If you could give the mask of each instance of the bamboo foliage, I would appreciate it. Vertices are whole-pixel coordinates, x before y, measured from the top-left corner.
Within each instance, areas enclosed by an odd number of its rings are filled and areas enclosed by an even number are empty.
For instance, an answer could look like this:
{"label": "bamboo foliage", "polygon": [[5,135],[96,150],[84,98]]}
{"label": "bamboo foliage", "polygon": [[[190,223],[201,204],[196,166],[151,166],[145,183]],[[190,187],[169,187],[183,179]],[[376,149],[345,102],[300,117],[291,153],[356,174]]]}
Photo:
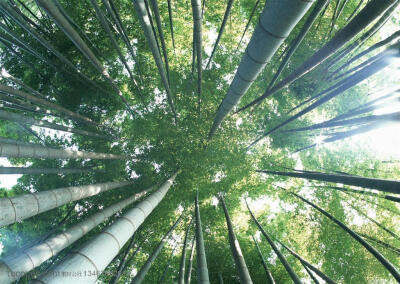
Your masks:
{"label": "bamboo foliage", "polygon": [[81,186],[76,186],[61,188],[33,193],[29,194],[19,195],[15,197],[7,198],[9,197],[0,198],[2,213],[0,217],[0,226],[3,226],[17,222],[47,211],[61,206],[70,202],[93,196],[110,190],[133,184],[131,181],[123,181],[121,182],[113,182],[103,183]]}
{"label": "bamboo foliage", "polygon": [[[64,272],[65,277],[61,281],[73,283],[76,279],[75,275],[82,275],[81,281],[85,283],[95,283],[99,276],[118,253],[127,241],[131,238],[133,234],[161,201],[167,193],[174,180],[178,173],[177,172],[161,185],[161,187],[122,215],[113,223],[95,237],[89,240],[74,253],[70,253],[60,262],[49,270],[43,275],[39,277],[37,283],[54,283],[59,280],[57,276]],[[85,273],[85,271],[94,271],[97,273]]]}
{"label": "bamboo foliage", "polygon": [[[20,26],[28,33],[34,38],[44,47],[48,50],[52,52],[57,58],[69,68],[75,72],[72,74],[76,74],[86,82],[97,88],[101,90],[96,84],[85,75],[78,70],[76,66],[57,50],[50,42],[45,39],[37,32],[28,25],[26,23],[24,19],[17,13],[3,0],[0,4],[1,10],[14,20]],[[65,69],[66,72],[69,72],[69,69]],[[59,66],[64,69],[63,65]]]}
{"label": "bamboo foliage", "polygon": [[239,101],[241,97],[245,94],[259,74],[261,72],[287,36],[311,6],[312,2],[299,0],[293,1],[283,0],[277,1],[268,1],[261,15],[252,37],[243,56],[234,78],[223,100],[218,109],[209,134],[209,139],[212,137],[224,118],[234,107]]}
{"label": "bamboo foliage", "polygon": [[114,214],[122,210],[135,202],[140,197],[152,190],[153,187],[145,190],[128,198],[118,202],[90,216],[82,221],[58,234],[45,240],[42,242],[33,246],[21,253],[11,255],[3,259],[0,263],[0,282],[4,284],[11,283],[21,277],[28,272],[37,267],[47,260],[55,256],[65,248],[71,245]]}

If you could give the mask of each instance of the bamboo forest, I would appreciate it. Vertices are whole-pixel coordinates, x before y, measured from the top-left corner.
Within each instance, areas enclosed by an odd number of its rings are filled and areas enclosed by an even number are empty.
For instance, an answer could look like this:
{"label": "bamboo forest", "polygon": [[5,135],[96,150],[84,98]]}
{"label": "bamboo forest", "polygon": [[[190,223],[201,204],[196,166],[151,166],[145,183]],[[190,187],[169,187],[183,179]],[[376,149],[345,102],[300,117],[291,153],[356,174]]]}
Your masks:
{"label": "bamboo forest", "polygon": [[0,0],[0,284],[11,283],[218,283],[400,283],[400,0],[6,0]]}

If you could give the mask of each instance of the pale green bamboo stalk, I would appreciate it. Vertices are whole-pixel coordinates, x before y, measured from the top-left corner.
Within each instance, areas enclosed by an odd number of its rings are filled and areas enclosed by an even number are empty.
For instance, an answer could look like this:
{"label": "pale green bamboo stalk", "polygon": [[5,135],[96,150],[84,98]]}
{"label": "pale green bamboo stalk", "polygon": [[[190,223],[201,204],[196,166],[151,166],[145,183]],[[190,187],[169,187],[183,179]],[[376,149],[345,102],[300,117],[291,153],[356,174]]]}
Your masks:
{"label": "pale green bamboo stalk", "polygon": [[116,213],[122,210],[133,203],[142,196],[153,189],[153,186],[147,189],[130,197],[101,210],[97,213],[92,215],[75,225],[54,236],[47,239],[25,250],[25,251],[10,255],[0,261],[0,283],[7,284],[17,280],[24,275],[47,260],[55,256],[65,248],[71,245],[97,226]]}
{"label": "pale green bamboo stalk", "polygon": [[223,120],[239,101],[241,97],[245,94],[259,74],[275,53],[283,42],[313,3],[312,1],[294,0],[270,0],[267,1],[256,28],[243,56],[234,78],[224,98],[217,111],[213,124],[209,133],[209,140],[213,135]]}
{"label": "pale green bamboo stalk", "polygon": [[195,227],[196,243],[197,265],[197,281],[199,284],[203,284],[210,283],[209,278],[206,256],[205,251],[203,235],[202,231],[200,213],[198,201],[198,194],[196,194],[195,203]]}
{"label": "pale green bamboo stalk", "polygon": [[80,186],[76,186],[61,188],[50,190],[20,195],[13,197],[8,197],[0,198],[0,206],[1,210],[0,221],[0,227],[18,222],[31,217],[50,210],[61,206],[70,202],[79,200],[99,194],[113,189],[123,187],[134,183],[130,181],[122,181],[120,182],[111,182]]}
{"label": "pale green bamboo stalk", "polygon": [[[166,181],[160,188],[124,214],[119,217],[112,225],[108,226],[105,230],[86,242],[85,244],[75,251],[67,255],[63,260],[53,267],[33,283],[76,283],[77,280],[76,275],[81,275],[78,282],[85,283],[96,283],[99,276],[118,253],[124,245],[152,211],[156,208],[160,201],[163,199],[178,173],[177,171],[173,176]],[[64,278],[59,276],[63,274]],[[88,273],[89,270],[93,273]]]}
{"label": "pale green bamboo stalk", "polygon": [[17,158],[33,158],[56,159],[68,159],[72,158],[79,159],[127,159],[128,156],[112,154],[101,153],[91,152],[75,151],[62,149],[57,149],[46,147],[39,146],[36,144],[25,145],[19,144],[12,144],[0,142],[0,157]]}
{"label": "pale green bamboo stalk", "polygon": [[90,168],[84,169],[86,168],[42,168],[10,167],[0,167],[0,174],[69,174],[82,173],[86,173],[95,171],[95,169]]}

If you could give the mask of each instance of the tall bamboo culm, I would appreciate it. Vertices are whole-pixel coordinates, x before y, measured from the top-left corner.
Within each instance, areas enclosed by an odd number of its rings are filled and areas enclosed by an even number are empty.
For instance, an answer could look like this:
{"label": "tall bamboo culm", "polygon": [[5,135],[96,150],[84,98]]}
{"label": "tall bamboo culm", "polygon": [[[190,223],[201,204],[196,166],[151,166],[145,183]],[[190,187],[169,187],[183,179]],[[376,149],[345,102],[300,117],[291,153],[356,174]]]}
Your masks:
{"label": "tall bamboo culm", "polygon": [[[112,225],[108,226],[105,230],[86,242],[82,247],[66,256],[62,261],[53,267],[32,283],[77,283],[77,279],[76,275],[80,275],[79,282],[84,283],[96,283],[98,277],[119,252],[124,245],[164,197],[171,186],[178,173],[177,171],[172,177],[162,184],[160,188],[117,219]],[[60,275],[65,275],[61,279]],[[89,271],[93,273],[86,273]]]}
{"label": "tall bamboo culm", "polygon": [[7,284],[17,280],[28,272],[37,267],[47,260],[53,257],[65,248],[71,245],[85,235],[94,228],[119,211],[134,203],[137,199],[153,189],[152,187],[119,202],[92,215],[84,220],[60,233],[43,241],[33,246],[22,252],[11,255],[1,260],[0,265],[0,283]]}

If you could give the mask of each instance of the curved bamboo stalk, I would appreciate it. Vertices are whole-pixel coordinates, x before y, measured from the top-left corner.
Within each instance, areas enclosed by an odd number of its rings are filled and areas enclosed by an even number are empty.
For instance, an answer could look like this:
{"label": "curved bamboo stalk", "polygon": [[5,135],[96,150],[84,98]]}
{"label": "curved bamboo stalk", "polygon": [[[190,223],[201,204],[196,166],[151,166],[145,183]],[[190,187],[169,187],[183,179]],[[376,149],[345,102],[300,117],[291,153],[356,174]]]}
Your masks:
{"label": "curved bamboo stalk", "polygon": [[262,95],[237,111],[242,111],[246,109],[282,89],[311,71],[327,59],[364,29],[367,26],[376,19],[396,2],[398,0],[371,0],[363,9],[363,10],[354,17],[347,25],[337,32],[333,38],[309,58],[300,66],[285,78],[278,82],[275,86],[268,90]]}
{"label": "curved bamboo stalk", "polygon": [[185,237],[182,249],[182,253],[181,258],[179,271],[178,278],[178,284],[184,284],[185,269],[186,255],[186,251],[189,239],[189,235],[191,227],[192,227],[193,219],[194,218],[192,218],[188,225],[186,230]]}
{"label": "curved bamboo stalk", "polygon": [[[60,280],[56,275],[65,275],[61,281],[65,282],[75,283],[76,277],[73,276],[77,273],[83,277],[79,280],[85,283],[94,283],[99,276],[118,253],[119,251],[149,215],[157,206],[167,193],[175,178],[178,173],[177,171],[173,176],[166,181],[159,189],[122,215],[113,223],[95,237],[89,240],[81,247],[76,251],[67,255],[61,262],[54,266],[37,280],[36,283],[54,283]],[[91,271],[96,273],[85,273],[85,271]]]}
{"label": "curved bamboo stalk", "polygon": [[284,40],[307,11],[313,2],[309,1],[295,0],[297,1],[281,0],[279,1],[268,1],[261,15],[256,28],[243,56],[234,78],[223,100],[218,108],[213,124],[210,130],[208,138],[211,139],[217,129],[223,120],[239,101],[241,97],[245,94],[259,74],[275,53]]}
{"label": "curved bamboo stalk", "polygon": [[[379,55],[378,55],[371,57],[359,64],[354,67],[351,68],[344,72],[333,77],[332,75],[330,76],[328,76],[327,80],[337,80],[342,78],[350,74],[358,71],[365,67],[365,66],[370,65],[376,61],[378,58],[379,60]],[[346,79],[351,77],[349,76]]]}
{"label": "curved bamboo stalk", "polygon": [[0,198],[2,213],[0,217],[0,226],[3,226],[15,223],[39,214],[61,206],[70,202],[93,196],[110,190],[133,184],[131,181],[123,181],[121,182],[113,182],[103,183],[81,186],[76,186],[61,188],[28,194],[25,194],[9,198],[8,197]]}
{"label": "curved bamboo stalk", "polygon": [[400,282],[400,274],[390,261],[388,260],[373,247],[368,243],[361,237],[343,223],[327,212],[313,203],[300,196],[292,192],[288,192],[314,208],[327,217],[347,233],[360,244],[366,249],[385,267],[392,275],[396,280]]}
{"label": "curved bamboo stalk", "polygon": [[248,284],[253,282],[251,278],[241,250],[240,246],[233,229],[233,225],[230,218],[224,199],[222,195],[220,195],[219,198],[224,211],[227,226],[228,230],[229,241],[231,250],[235,264],[236,269],[242,284]]}
{"label": "curved bamboo stalk", "polygon": [[144,279],[151,266],[159,254],[170,236],[176,227],[180,222],[183,216],[183,214],[180,215],[180,216],[174,223],[168,231],[162,238],[157,246],[140,269],[131,282],[131,284],[141,284]]}
{"label": "curved bamboo stalk", "polygon": [[75,174],[86,173],[96,171],[95,169],[91,168],[86,169],[84,168],[36,168],[16,167],[0,167],[0,174]]}
{"label": "curved bamboo stalk", "polygon": [[157,35],[154,25],[153,19],[153,15],[149,5],[148,0],[144,0],[145,7],[147,12],[150,24],[152,31],[153,36],[154,36],[157,47],[158,52],[160,55],[161,58],[161,51],[160,46]]}
{"label": "curved bamboo stalk", "polygon": [[75,225],[52,237],[48,238],[37,244],[27,249],[22,252],[11,255],[3,259],[0,263],[0,282],[3,284],[11,283],[17,280],[25,274],[39,266],[47,260],[55,256],[65,248],[71,245],[114,214],[129,206],[153,188],[151,188],[112,205],[104,209],[97,213],[92,215]]}
{"label": "curved bamboo stalk", "polygon": [[151,28],[150,21],[146,8],[144,0],[136,0],[132,2],[139,19],[146,38],[149,46],[153,55],[154,60],[158,69],[160,76],[167,94],[167,99],[172,112],[174,117],[175,123],[177,123],[177,116],[172,99],[171,91],[170,88],[167,77],[163,68],[162,63],[161,56],[157,46],[154,34]]}
{"label": "curved bamboo stalk", "polygon": [[[16,13],[27,23],[32,26],[37,30],[41,32],[45,37],[49,38],[49,27],[42,21],[38,22],[42,25],[39,25],[32,20],[23,13],[16,4],[13,0],[8,0],[9,4]],[[24,6],[23,2],[21,6],[25,9],[26,8],[27,8],[25,4]],[[21,5],[21,1],[19,0],[18,1]]]}
{"label": "curved bamboo stalk", "polygon": [[[139,244],[135,250],[132,254],[128,259],[125,266],[122,267],[121,274],[122,276],[122,274],[130,265],[134,259],[136,255],[142,248],[142,244]],[[118,279],[116,279],[116,280],[113,284],[117,283]]]}
{"label": "curved bamboo stalk", "polygon": [[[35,18],[35,20],[43,26],[46,27],[46,26],[41,19],[38,18],[36,14],[32,12],[33,11],[22,2],[24,1],[18,0],[16,1],[31,15]],[[35,27],[37,27],[36,25]]]}
{"label": "curved bamboo stalk", "polygon": [[197,271],[196,269],[197,279],[198,283],[202,283],[206,284],[211,282],[209,282],[209,277],[206,258],[204,243],[203,235],[202,231],[200,213],[198,201],[198,193],[196,194],[195,203],[195,227],[196,243],[197,265]]}
{"label": "curved bamboo stalk", "polygon": [[225,28],[225,26],[227,22],[234,0],[229,0],[226,8],[221,26],[213,49],[205,69],[208,69],[209,66],[215,53]]}
{"label": "curved bamboo stalk", "polygon": [[90,152],[76,151],[60,149],[48,148],[50,147],[37,146],[37,144],[22,145],[20,144],[11,144],[0,142],[0,157],[21,158],[33,158],[56,159],[68,159],[72,158],[79,159],[127,159],[128,156],[121,155]]}
{"label": "curved bamboo stalk", "polygon": [[48,128],[56,130],[78,134],[86,136],[98,137],[99,138],[108,139],[113,138],[108,135],[91,132],[61,125],[53,123],[43,120],[37,120],[30,117],[25,116],[10,112],[8,112],[0,110],[0,119],[5,120],[7,120],[23,124],[33,125],[41,127]]}
{"label": "curved bamboo stalk", "polygon": [[256,240],[252,234],[252,238],[256,246],[258,254],[259,254],[261,261],[262,264],[265,272],[266,272],[267,280],[269,284],[275,284],[274,278],[273,277],[270,271],[267,266],[265,261],[264,256],[263,256],[257,241]]}
{"label": "curved bamboo stalk", "polygon": [[246,200],[245,200],[248,210],[251,216],[251,217],[261,232],[267,240],[270,245],[278,257],[290,276],[293,282],[297,284],[301,284],[302,283],[295,272],[293,270],[289,263],[288,263],[286,259],[276,246],[268,234],[261,225],[256,218],[250,209],[250,208]]}

